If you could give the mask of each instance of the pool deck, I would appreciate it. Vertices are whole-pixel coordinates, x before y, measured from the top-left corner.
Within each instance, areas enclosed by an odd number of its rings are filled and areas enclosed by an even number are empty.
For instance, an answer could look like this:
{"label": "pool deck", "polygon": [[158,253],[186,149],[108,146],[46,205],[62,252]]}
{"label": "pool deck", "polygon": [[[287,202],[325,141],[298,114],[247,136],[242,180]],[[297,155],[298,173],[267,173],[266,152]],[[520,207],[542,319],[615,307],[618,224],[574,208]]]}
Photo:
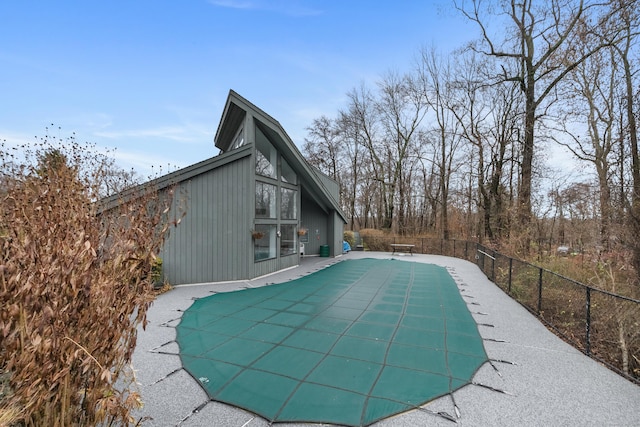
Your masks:
{"label": "pool deck", "polygon": [[210,401],[203,389],[182,367],[175,338],[175,327],[179,322],[182,310],[187,309],[196,299],[220,292],[257,287],[298,278],[345,259],[367,258],[396,259],[434,264],[446,267],[456,282],[478,324],[488,357],[495,362],[485,364],[474,377],[474,383],[422,407],[372,424],[377,427],[428,426],[541,426],[640,426],[640,388],[584,355],[548,331],[538,320],[486,278],[475,264],[459,259],[433,255],[396,255],[380,252],[352,252],[339,258],[305,257],[300,266],[272,275],[248,281],[178,286],[169,292],[159,296],[149,311],[147,330],[140,332],[133,360],[140,392],[145,406],[135,417],[150,417],[143,426],[201,426],[262,427],[271,425],[291,427],[306,426],[311,424],[273,424],[252,413],[221,403]]}

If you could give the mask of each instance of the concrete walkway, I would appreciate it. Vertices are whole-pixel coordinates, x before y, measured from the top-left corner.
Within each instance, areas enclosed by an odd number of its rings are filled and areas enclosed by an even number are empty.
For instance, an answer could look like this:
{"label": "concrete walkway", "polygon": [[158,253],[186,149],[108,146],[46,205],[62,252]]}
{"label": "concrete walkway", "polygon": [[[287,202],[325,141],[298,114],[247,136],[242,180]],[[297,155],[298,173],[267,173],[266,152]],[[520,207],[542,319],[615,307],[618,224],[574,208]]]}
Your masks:
{"label": "concrete walkway", "polygon": [[[479,326],[487,354],[494,362],[485,364],[474,377],[474,384],[431,402],[419,410],[414,410],[374,423],[375,427],[425,426],[537,426],[640,426],[640,388],[587,357],[548,331],[538,320],[486,278],[474,264],[459,259],[432,255],[394,256],[399,259],[440,265],[449,269]],[[336,259],[312,257],[305,258],[300,266],[280,273],[250,281],[180,286],[158,297],[148,314],[149,323],[146,330],[140,332],[133,362],[145,407],[135,416],[150,417],[143,426],[203,426],[260,427],[269,426],[268,422],[256,415],[221,403],[210,401],[200,386],[181,366],[174,328],[179,322],[181,314],[195,299],[222,292],[282,282],[297,278],[347,258],[393,258],[389,253],[354,252]],[[286,423],[281,426],[294,427],[303,425]]]}

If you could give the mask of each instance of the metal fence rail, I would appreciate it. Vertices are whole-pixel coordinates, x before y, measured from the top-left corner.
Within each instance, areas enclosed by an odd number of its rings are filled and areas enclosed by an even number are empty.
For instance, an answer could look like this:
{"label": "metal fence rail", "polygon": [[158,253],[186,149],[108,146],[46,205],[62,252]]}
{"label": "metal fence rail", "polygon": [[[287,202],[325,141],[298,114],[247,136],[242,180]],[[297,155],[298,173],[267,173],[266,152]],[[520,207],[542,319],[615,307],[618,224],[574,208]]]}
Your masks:
{"label": "metal fence rail", "polygon": [[530,263],[506,256],[476,242],[425,238],[385,237],[364,237],[366,249],[391,252],[390,244],[402,243],[415,245],[415,252],[419,253],[452,256],[476,263],[486,276],[504,291],[535,315],[559,336],[587,355],[599,361],[631,381],[640,384],[640,300],[627,297],[592,287]]}

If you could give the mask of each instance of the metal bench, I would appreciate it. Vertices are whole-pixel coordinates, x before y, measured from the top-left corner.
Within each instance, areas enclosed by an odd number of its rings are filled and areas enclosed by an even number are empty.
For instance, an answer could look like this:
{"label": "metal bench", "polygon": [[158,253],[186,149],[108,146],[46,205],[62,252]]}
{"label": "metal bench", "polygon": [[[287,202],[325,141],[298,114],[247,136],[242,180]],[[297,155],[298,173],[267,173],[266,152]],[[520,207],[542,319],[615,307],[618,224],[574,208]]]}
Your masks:
{"label": "metal bench", "polygon": [[414,244],[389,244],[392,248],[392,255],[394,255],[397,251],[398,253],[402,252],[409,253],[412,257],[413,253],[413,250],[415,246]]}

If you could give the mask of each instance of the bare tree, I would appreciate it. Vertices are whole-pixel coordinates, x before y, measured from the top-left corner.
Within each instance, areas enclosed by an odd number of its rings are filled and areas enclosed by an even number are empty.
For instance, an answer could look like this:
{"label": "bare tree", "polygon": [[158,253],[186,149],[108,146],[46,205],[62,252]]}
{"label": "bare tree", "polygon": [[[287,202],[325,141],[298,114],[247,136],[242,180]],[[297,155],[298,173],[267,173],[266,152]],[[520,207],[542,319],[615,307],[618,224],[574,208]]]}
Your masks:
{"label": "bare tree", "polygon": [[[566,82],[566,89],[563,93],[565,101],[561,109],[563,113],[559,119],[559,138],[555,138],[557,142],[565,146],[580,160],[594,166],[598,182],[600,219],[600,242],[605,249],[609,248],[612,217],[611,190],[613,171],[612,156],[617,145],[616,134],[616,124],[618,119],[619,75],[614,49],[610,48],[602,50],[587,60],[570,75]],[[586,137],[582,137],[583,131]]]}
{"label": "bare tree", "polygon": [[324,115],[314,121],[307,129],[309,135],[305,140],[303,148],[309,162],[321,171],[334,179],[339,181],[339,173],[340,169],[339,164],[342,153],[342,145],[338,135],[339,133],[335,121]]}
{"label": "bare tree", "polygon": [[615,16],[618,20],[612,24],[614,30],[619,29],[621,31],[611,31],[617,38],[611,35],[605,35],[605,40],[611,44],[622,64],[624,87],[624,98],[626,106],[626,117],[631,156],[631,166],[632,184],[631,205],[629,211],[629,227],[632,234],[628,240],[633,252],[633,264],[640,282],[640,244],[637,238],[640,234],[640,154],[638,148],[638,131],[636,119],[637,99],[634,92],[634,82],[637,86],[637,71],[632,62],[633,49],[637,41],[640,24],[640,17],[638,13],[638,1],[630,0],[613,0],[612,3],[618,12]]}
{"label": "bare tree", "polygon": [[[447,83],[452,90],[451,111],[460,127],[460,132],[464,141],[469,144],[469,171],[468,195],[470,205],[472,199],[481,211],[476,233],[481,243],[485,234],[493,240],[493,234],[491,228],[491,203],[485,178],[487,168],[485,164],[487,157],[485,150],[488,145],[489,129],[491,125],[487,123],[490,107],[483,103],[483,93],[487,87],[479,75],[479,65],[476,60],[477,56],[472,53],[463,57],[456,65],[455,79]],[[477,192],[479,197],[474,197]],[[471,189],[475,186],[475,191]]]}
{"label": "bare tree", "polygon": [[376,108],[374,96],[366,86],[362,85],[360,87],[351,91],[347,94],[349,101],[347,110],[341,114],[341,121],[347,130],[346,137],[354,139],[363,149],[364,153],[355,159],[355,169],[359,169],[364,165],[366,170],[359,170],[358,174],[365,175],[364,179],[359,181],[362,185],[362,193],[360,197],[362,208],[361,216],[363,220],[362,227],[374,226],[382,215],[381,203],[373,203],[383,197],[385,191],[381,184],[385,181],[379,177],[384,176],[384,165],[376,160],[375,151],[378,146],[378,136],[380,132],[379,116]]}
{"label": "bare tree", "polygon": [[[400,76],[394,73],[390,73],[379,83],[380,97],[377,103],[377,108],[381,118],[381,123],[385,137],[381,153],[372,153],[377,162],[387,162],[387,175],[384,183],[385,193],[385,216],[383,222],[383,228],[391,228],[394,220],[394,211],[396,204],[400,209],[400,223],[404,223],[404,203],[401,202],[406,201],[408,186],[403,180],[403,172],[415,141],[415,135],[426,112],[426,100],[415,79],[409,75]],[[400,197],[400,203],[396,202],[396,196]]]}
{"label": "bare tree", "polygon": [[[555,0],[539,3],[530,0],[512,1],[500,3],[502,10],[500,14],[505,19],[503,23],[508,25],[506,33],[501,31],[502,36],[495,36],[489,33],[489,12],[481,0],[473,0],[469,6],[456,1],[456,8],[471,21],[477,24],[481,34],[481,45],[473,48],[499,60],[516,66],[512,67],[503,64],[501,73],[496,77],[500,81],[511,81],[519,83],[524,99],[524,137],[522,151],[520,184],[518,194],[519,221],[524,232],[530,221],[533,168],[533,160],[535,152],[535,133],[536,125],[541,116],[539,109],[553,97],[555,88],[574,68],[603,47],[606,43],[595,44],[585,52],[577,52],[572,47],[575,41],[582,35],[579,24],[587,21],[589,9],[594,8],[596,4],[585,4],[585,0]],[[489,10],[495,6],[491,2]],[[509,70],[516,70],[515,74]]]}
{"label": "bare tree", "polygon": [[476,203],[481,212],[477,234],[480,240],[486,237],[495,243],[505,230],[507,220],[503,180],[509,159],[507,149],[510,144],[518,143],[514,139],[519,122],[517,86],[510,82],[498,84],[488,84],[486,62],[481,60],[475,52],[466,52],[457,63],[454,80],[449,83],[454,89],[455,106],[451,109],[459,124],[462,137],[469,144],[470,156],[469,180],[474,176],[476,186],[474,192],[468,192],[470,198],[477,191]]}
{"label": "bare tree", "polygon": [[366,175],[369,168],[367,160],[363,154],[362,138],[359,126],[359,122],[347,111],[340,111],[336,124],[342,146],[343,160],[345,170],[342,173],[342,203],[350,219],[349,227],[353,230],[357,223],[359,228],[363,218],[365,223],[367,214],[359,211],[356,207],[367,206],[357,202],[362,192],[366,192],[366,189],[361,178]]}
{"label": "bare tree", "polygon": [[439,189],[440,225],[441,236],[445,239],[449,239],[449,220],[448,215],[450,182],[454,170],[457,166],[455,162],[461,140],[461,132],[454,111],[458,106],[455,101],[454,92],[451,82],[453,81],[451,67],[448,61],[442,59],[433,49],[429,50],[422,49],[421,58],[417,72],[424,92],[432,113],[433,125],[430,129],[431,138],[434,142],[434,159],[438,174]]}

